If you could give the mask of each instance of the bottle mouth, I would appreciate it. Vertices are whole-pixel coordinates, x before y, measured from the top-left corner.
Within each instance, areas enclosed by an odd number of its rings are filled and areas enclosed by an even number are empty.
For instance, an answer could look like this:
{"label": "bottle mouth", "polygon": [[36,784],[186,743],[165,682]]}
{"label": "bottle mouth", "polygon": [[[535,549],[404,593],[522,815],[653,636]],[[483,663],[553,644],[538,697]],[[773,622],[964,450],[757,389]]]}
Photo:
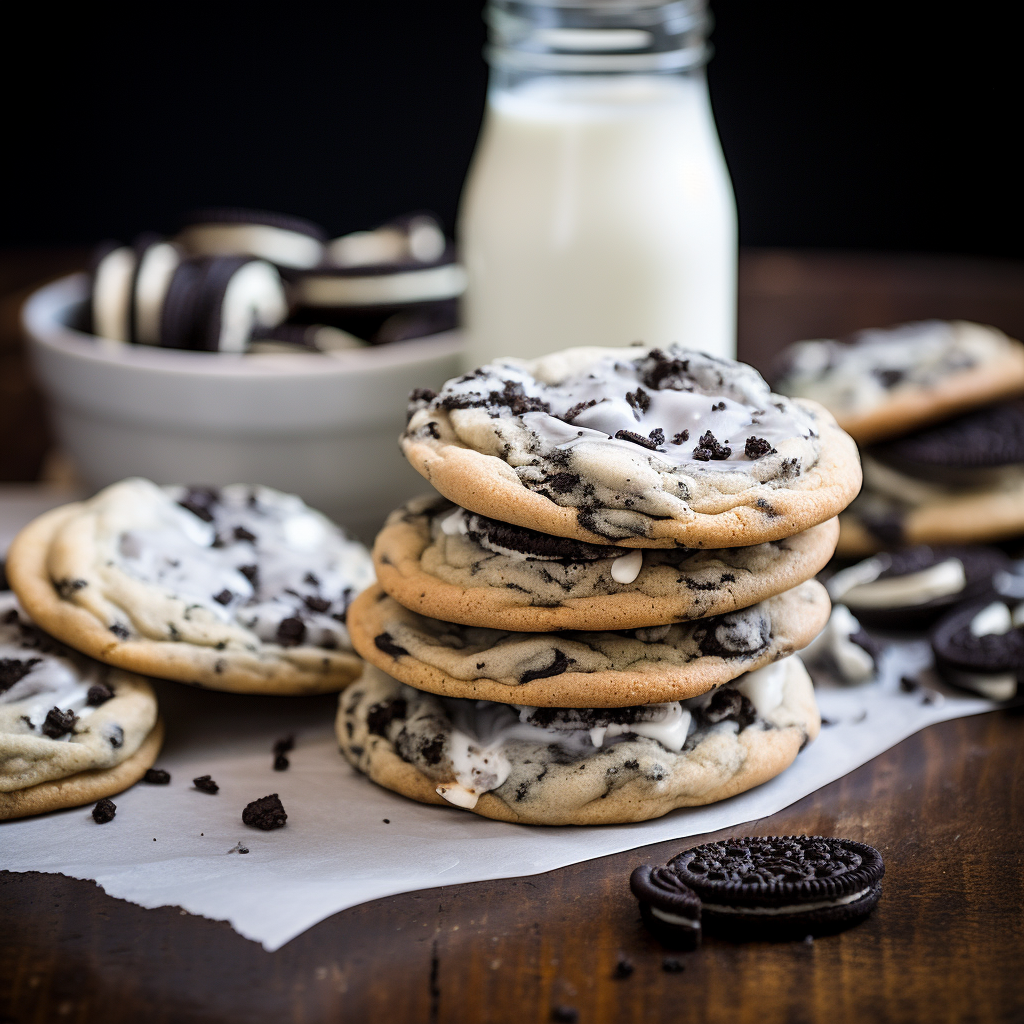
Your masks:
{"label": "bottle mouth", "polygon": [[657,2],[636,0],[491,0],[484,15],[489,27],[488,62],[493,68],[512,71],[587,73],[646,72],[679,72],[704,66],[711,54],[706,39],[712,23],[703,0],[674,0]]}

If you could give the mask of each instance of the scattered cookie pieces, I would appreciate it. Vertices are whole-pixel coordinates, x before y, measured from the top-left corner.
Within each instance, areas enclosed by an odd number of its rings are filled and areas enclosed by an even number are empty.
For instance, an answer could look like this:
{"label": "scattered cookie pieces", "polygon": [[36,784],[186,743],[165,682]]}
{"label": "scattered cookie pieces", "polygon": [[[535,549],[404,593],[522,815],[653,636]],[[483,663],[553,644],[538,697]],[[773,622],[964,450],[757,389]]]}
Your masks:
{"label": "scattered cookie pieces", "polygon": [[193,784],[196,789],[200,791],[211,795],[216,794],[219,790],[219,785],[214,781],[210,775],[204,775],[193,779]]}
{"label": "scattered cookie pieces", "polygon": [[116,805],[108,798],[101,798],[92,809],[92,816],[95,822],[99,824],[104,824],[113,820],[116,813]]}
{"label": "scattered cookie pieces", "polygon": [[284,809],[278,794],[274,793],[250,802],[242,812],[243,824],[266,831],[272,830],[283,827],[287,820],[287,814]]}
{"label": "scattered cookie pieces", "polygon": [[142,780],[145,783],[152,785],[169,785],[171,778],[170,774],[166,771],[161,769],[149,768],[145,773]]}

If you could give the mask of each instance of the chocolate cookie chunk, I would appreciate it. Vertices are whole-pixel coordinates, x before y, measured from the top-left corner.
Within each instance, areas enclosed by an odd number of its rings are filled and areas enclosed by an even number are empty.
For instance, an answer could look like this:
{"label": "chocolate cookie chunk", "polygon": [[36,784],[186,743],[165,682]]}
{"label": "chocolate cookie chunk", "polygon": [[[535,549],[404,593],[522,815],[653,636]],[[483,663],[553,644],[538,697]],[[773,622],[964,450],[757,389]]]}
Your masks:
{"label": "chocolate cookie chunk", "polygon": [[996,549],[983,546],[921,546],[874,556],[836,574],[826,583],[832,600],[847,605],[861,623],[872,627],[894,629],[918,629],[928,626],[951,608],[966,601],[977,601],[992,593],[994,576],[1009,565],[1008,557]]}
{"label": "chocolate cookie chunk", "polygon": [[650,931],[667,944],[687,950],[695,949],[700,944],[701,930],[701,902],[695,892],[683,883],[671,868],[664,866],[642,865],[634,870],[630,878],[630,887],[640,904],[641,917]]}
{"label": "chocolate cookie chunk", "polygon": [[115,817],[116,811],[116,806],[113,801],[108,798],[102,798],[97,802],[92,811],[92,818],[99,824],[109,823]]}
{"label": "chocolate cookie chunk", "polygon": [[790,836],[782,837],[749,837],[704,844],[672,858],[665,870],[672,873],[673,883],[691,888],[701,899],[703,928],[707,933],[734,939],[793,939],[836,933],[864,920],[879,901],[884,865],[880,852],[863,843],[827,837]]}
{"label": "chocolate cookie chunk", "polygon": [[243,809],[242,820],[246,825],[266,831],[272,830],[283,827],[288,819],[278,794],[274,793],[251,802]]}
{"label": "chocolate cookie chunk", "polygon": [[1009,604],[998,600],[988,604],[975,604],[952,611],[935,626],[930,637],[937,670],[946,681],[956,686],[974,691],[994,700],[1011,700],[1021,692],[1021,682],[1024,678],[1024,604],[1017,603]]}

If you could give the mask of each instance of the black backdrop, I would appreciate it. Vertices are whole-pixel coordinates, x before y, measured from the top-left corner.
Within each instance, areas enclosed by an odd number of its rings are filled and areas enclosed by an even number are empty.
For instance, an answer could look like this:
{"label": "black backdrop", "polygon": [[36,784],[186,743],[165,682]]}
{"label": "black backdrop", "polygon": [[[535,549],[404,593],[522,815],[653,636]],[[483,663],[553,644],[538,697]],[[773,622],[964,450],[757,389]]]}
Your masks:
{"label": "black backdrop", "polygon": [[[14,172],[0,244],[83,242],[110,236],[128,238],[145,228],[171,231],[183,210],[200,205],[246,205],[300,214],[322,222],[333,234],[369,226],[409,208],[433,208],[450,226],[480,119],[486,82],[480,0],[399,0],[350,3],[324,10],[303,4],[172,6],[153,16],[37,5],[5,47],[8,169]],[[1011,5],[988,0],[956,9],[930,3],[847,5],[713,0],[715,55],[709,74],[715,111],[738,199],[742,243],[754,245],[875,248],[1024,256],[1016,137],[1020,135],[1021,89]]]}

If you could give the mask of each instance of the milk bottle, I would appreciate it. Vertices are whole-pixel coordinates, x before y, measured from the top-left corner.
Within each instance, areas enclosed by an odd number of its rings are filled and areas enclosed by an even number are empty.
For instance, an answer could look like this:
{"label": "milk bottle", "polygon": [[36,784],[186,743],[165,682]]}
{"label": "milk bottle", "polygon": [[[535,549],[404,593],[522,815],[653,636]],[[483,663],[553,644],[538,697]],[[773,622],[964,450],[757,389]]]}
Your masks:
{"label": "milk bottle", "polygon": [[573,345],[682,344],[719,356],[735,356],[736,229],[735,203],[712,117],[703,70],[707,18],[703,0],[671,2],[494,0],[489,4],[491,83],[482,132],[463,195],[458,230],[469,283],[463,306],[470,367],[499,355],[535,356]]}

